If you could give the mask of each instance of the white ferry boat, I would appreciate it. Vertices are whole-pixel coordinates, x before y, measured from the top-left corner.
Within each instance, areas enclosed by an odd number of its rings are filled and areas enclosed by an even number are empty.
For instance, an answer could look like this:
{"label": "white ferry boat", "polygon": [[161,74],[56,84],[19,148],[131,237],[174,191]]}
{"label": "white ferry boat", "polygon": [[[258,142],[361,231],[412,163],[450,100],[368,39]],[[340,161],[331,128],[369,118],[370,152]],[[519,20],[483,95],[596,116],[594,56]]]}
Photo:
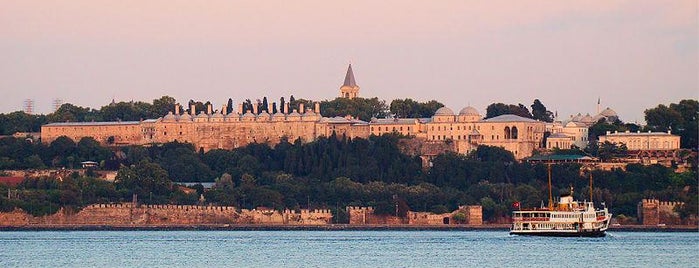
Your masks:
{"label": "white ferry boat", "polygon": [[[549,175],[549,206],[538,208],[520,210],[518,205],[516,205],[512,215],[513,223],[509,234],[524,235],[551,236],[600,237],[605,236],[605,232],[608,228],[611,220],[612,215],[604,205],[599,209],[594,207],[594,202],[578,202],[573,199],[573,190],[571,186],[570,194],[561,195],[559,202],[554,205],[551,198],[550,181],[550,172]],[[590,182],[590,189],[592,189],[592,180]],[[592,190],[589,197],[592,199]]]}

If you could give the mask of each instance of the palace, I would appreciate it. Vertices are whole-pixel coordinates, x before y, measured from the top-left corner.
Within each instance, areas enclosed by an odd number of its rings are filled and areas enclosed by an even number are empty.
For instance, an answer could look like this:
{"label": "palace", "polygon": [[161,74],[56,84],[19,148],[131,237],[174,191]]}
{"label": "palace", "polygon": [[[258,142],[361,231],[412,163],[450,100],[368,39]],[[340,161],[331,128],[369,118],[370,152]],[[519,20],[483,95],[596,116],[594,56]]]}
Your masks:
{"label": "palace", "polygon": [[[387,133],[397,133],[417,138],[429,143],[448,143],[453,151],[464,154],[476,149],[478,145],[498,146],[512,152],[518,160],[530,156],[534,150],[539,149],[546,130],[546,123],[513,115],[502,115],[484,120],[474,107],[465,107],[457,114],[447,107],[439,108],[431,118],[410,118],[400,119],[394,118],[372,119],[370,123],[349,117],[322,117],[319,103],[315,102],[312,107],[305,107],[303,103],[291,110],[287,102],[277,113],[271,114],[265,110],[258,111],[257,105],[253,105],[252,109],[244,112],[242,104],[238,106],[237,113],[214,112],[210,104],[205,111],[197,112],[195,106],[191,106],[188,113],[183,113],[180,105],[175,105],[174,110],[159,118],[139,121],[117,122],[75,122],[53,123],[42,126],[40,139],[45,143],[50,143],[61,136],[66,136],[77,142],[84,137],[91,137],[105,145],[142,145],[164,143],[177,141],[192,143],[198,149],[205,151],[216,149],[231,149],[241,147],[251,143],[266,143],[274,146],[283,140],[309,142],[321,137],[328,137],[334,134],[351,138],[367,138],[371,135],[381,135]],[[359,94],[359,87],[356,83],[352,69],[350,64],[343,84],[340,88],[342,98],[356,98]],[[225,104],[220,111],[227,111]]]}

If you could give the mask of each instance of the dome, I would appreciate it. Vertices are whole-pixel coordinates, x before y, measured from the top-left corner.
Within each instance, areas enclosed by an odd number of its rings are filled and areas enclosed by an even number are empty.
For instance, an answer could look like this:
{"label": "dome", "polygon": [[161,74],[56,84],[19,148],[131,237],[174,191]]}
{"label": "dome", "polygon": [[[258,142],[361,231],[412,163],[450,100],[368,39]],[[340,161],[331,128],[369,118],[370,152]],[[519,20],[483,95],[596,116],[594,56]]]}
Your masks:
{"label": "dome", "polygon": [[468,106],[464,108],[459,112],[459,115],[476,116],[480,116],[477,110],[474,108],[470,106]]}
{"label": "dome", "polygon": [[169,113],[164,117],[163,116],[163,121],[175,121],[176,119],[175,115],[171,112],[167,112]]}
{"label": "dome", "polygon": [[577,122],[581,122],[580,121],[583,117],[579,112],[576,116],[572,117],[571,121]]}
{"label": "dome", "polygon": [[591,123],[595,122],[594,118],[588,114],[583,117],[582,117],[580,121],[584,123]]}
{"label": "dome", "polygon": [[450,109],[446,107],[441,107],[435,112],[435,116],[439,116],[454,115],[454,112]]}
{"label": "dome", "polygon": [[605,117],[614,117],[618,116],[616,112],[608,107],[607,108],[600,112],[600,116],[601,115]]}
{"label": "dome", "polygon": [[191,121],[192,119],[192,118],[189,114],[185,113],[186,114],[181,115],[179,119],[179,121]]}

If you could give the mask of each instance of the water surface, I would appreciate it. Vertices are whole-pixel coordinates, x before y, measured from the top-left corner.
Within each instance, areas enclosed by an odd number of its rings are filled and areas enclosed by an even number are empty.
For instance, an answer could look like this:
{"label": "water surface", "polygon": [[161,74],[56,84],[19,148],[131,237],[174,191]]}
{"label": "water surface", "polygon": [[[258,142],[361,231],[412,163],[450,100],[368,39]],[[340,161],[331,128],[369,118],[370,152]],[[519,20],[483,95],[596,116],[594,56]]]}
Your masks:
{"label": "water surface", "polygon": [[699,267],[699,232],[662,233],[642,232],[610,232],[605,238],[566,238],[510,236],[506,231],[37,231],[19,231],[15,232],[0,232],[0,267],[264,267],[455,267],[459,266],[496,267]]}

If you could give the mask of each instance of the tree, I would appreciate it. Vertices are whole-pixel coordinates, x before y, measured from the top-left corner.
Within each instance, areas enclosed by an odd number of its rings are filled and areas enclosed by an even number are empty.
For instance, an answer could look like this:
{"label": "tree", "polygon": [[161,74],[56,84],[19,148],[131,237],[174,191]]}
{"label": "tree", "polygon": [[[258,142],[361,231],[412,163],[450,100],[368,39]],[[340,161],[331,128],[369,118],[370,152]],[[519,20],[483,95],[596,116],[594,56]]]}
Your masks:
{"label": "tree", "polygon": [[525,106],[521,104],[515,105],[509,104],[509,105],[502,103],[494,103],[489,105],[486,109],[486,119],[495,117],[501,115],[507,114],[511,114],[527,118],[533,118],[532,114],[529,111]]}
{"label": "tree", "polygon": [[320,103],[322,116],[329,117],[342,116],[340,117],[349,116],[357,117],[361,120],[370,121],[372,117],[378,118],[382,118],[387,116],[388,108],[385,102],[375,97],[370,99],[360,98],[349,99],[345,98],[337,98],[331,101],[323,101]]}
{"label": "tree", "polygon": [[232,98],[229,98],[228,100],[226,109],[225,114],[229,114],[233,112],[234,108],[233,107],[233,102]]}
{"label": "tree", "polygon": [[267,97],[263,97],[263,98],[260,109],[258,110],[263,111],[263,110],[269,113],[270,111],[271,113],[271,111],[268,104]]}
{"label": "tree", "polygon": [[681,136],[681,144],[682,148],[697,149],[698,143],[697,139],[698,125],[697,115],[699,112],[699,101],[686,99],[688,100],[681,100],[678,104],[671,103],[669,107],[661,104],[654,108],[645,110],[645,119],[649,130],[664,132],[670,130],[676,134]]}
{"label": "tree", "polygon": [[147,118],[156,118],[164,116],[169,112],[173,110],[176,103],[176,99],[172,97],[168,96],[163,96],[158,99],[154,99],[149,112]]}
{"label": "tree", "polygon": [[123,167],[119,170],[115,179],[115,184],[117,189],[125,189],[132,193],[136,194],[142,198],[151,194],[158,196],[159,195],[165,195],[170,193],[172,185],[172,183],[168,177],[168,173],[157,164],[146,161],[143,161],[131,167]]}
{"label": "tree", "polygon": [[545,106],[541,103],[539,99],[535,99],[532,105],[531,104],[532,112],[532,117],[533,119],[545,122],[553,122],[554,118],[553,119],[553,114],[552,112],[547,110]]}
{"label": "tree", "polygon": [[96,110],[73,105],[69,103],[66,103],[60,106],[54,113],[47,115],[48,122],[74,122],[97,121],[103,121],[99,114]]}
{"label": "tree", "polygon": [[391,102],[390,107],[390,113],[394,116],[400,118],[422,118],[431,117],[436,111],[438,109],[445,106],[443,104],[435,100],[432,100],[428,102],[420,103],[415,101],[411,99],[396,99]]}
{"label": "tree", "polygon": [[628,150],[625,144],[621,144],[611,143],[609,141],[605,141],[605,142],[600,144],[598,150],[598,157],[603,161],[608,161],[612,159],[625,156]]}

